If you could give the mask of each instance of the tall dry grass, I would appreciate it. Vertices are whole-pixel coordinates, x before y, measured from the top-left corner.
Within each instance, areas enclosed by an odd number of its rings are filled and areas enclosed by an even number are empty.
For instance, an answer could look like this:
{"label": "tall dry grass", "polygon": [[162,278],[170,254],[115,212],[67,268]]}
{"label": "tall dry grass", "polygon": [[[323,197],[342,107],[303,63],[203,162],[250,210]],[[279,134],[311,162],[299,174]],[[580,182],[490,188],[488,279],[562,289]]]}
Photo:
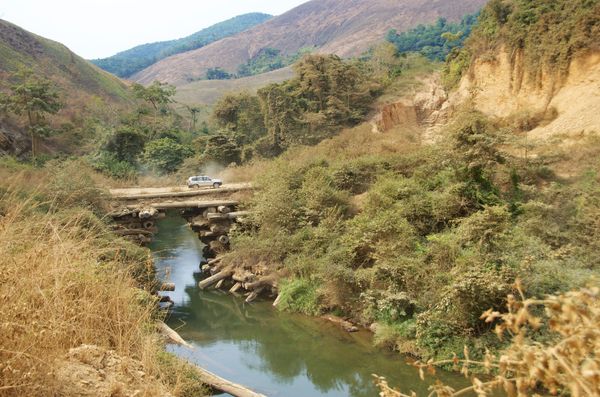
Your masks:
{"label": "tall dry grass", "polygon": [[[77,183],[78,179],[87,181],[86,170],[67,164],[62,170],[42,171],[29,169],[13,170],[0,169],[0,285],[0,396],[49,396],[62,395],[56,376],[58,363],[70,349],[85,344],[95,345],[107,350],[113,350],[123,358],[139,360],[148,376],[138,396],[156,396],[164,389],[159,378],[163,378],[160,360],[162,347],[156,337],[154,323],[157,315],[152,297],[140,288],[140,281],[132,278],[140,269],[152,265],[150,256],[132,255],[127,246],[111,233],[105,223],[95,213],[101,206],[101,196],[92,184],[86,192]],[[180,380],[177,374],[168,374],[175,384]],[[136,263],[146,258],[147,263]]]}

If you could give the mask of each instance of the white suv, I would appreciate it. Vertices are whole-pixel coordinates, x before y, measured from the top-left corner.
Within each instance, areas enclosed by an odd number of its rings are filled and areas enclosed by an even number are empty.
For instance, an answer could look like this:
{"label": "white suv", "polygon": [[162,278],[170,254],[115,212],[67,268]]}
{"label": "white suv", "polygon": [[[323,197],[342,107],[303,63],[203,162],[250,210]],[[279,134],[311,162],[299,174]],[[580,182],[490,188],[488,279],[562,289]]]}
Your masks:
{"label": "white suv", "polygon": [[198,188],[202,186],[207,186],[207,187],[211,186],[214,188],[218,188],[222,185],[222,181],[219,179],[214,179],[207,176],[192,176],[188,178],[187,183],[188,187],[191,188],[195,187]]}

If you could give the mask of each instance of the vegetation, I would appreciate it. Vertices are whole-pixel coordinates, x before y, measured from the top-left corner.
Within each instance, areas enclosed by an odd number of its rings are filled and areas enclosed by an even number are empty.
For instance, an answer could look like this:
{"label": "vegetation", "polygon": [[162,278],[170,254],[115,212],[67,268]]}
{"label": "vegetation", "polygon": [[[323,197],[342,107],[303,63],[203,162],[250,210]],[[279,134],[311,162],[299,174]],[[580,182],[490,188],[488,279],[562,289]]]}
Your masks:
{"label": "vegetation", "polygon": [[29,132],[31,139],[31,148],[32,156],[35,160],[37,138],[41,136],[48,136],[52,131],[45,119],[46,114],[56,114],[63,106],[59,99],[59,95],[55,90],[51,82],[47,79],[34,76],[33,71],[29,69],[25,69],[15,74],[19,81],[10,87],[10,93],[4,96],[0,96],[0,106],[4,108],[18,116],[24,114],[27,118]]}
{"label": "vegetation", "polygon": [[206,79],[209,80],[227,80],[233,78],[234,76],[221,68],[217,67],[215,68],[209,68],[206,73]]}
{"label": "vegetation", "polygon": [[[479,396],[492,396],[500,389],[509,396],[520,395],[536,395],[541,392],[548,392],[552,395],[562,394],[574,396],[595,396],[599,394],[598,374],[600,363],[596,353],[600,347],[600,340],[598,329],[600,318],[599,298],[600,288],[594,286],[543,299],[524,299],[523,294],[518,298],[509,294],[507,299],[508,313],[502,313],[489,310],[480,317],[488,323],[497,323],[495,331],[499,338],[510,337],[510,345],[498,355],[488,352],[482,361],[472,360],[465,349],[464,359],[454,358],[443,362],[415,363],[423,380],[426,371],[435,375],[435,365],[452,364],[455,369],[469,377],[472,367],[486,372],[491,379],[481,380],[476,377],[471,378],[472,385],[464,389],[457,390],[440,383],[433,386],[430,396],[447,397],[463,395],[468,391],[475,392]],[[384,378],[376,377],[383,397],[410,397],[402,392],[390,388]],[[552,337],[541,343],[533,343],[529,336],[543,327],[547,328]]]}
{"label": "vegetation", "polygon": [[235,17],[202,30],[191,35],[180,39],[141,45],[119,53],[108,58],[92,60],[92,62],[103,69],[120,77],[129,77],[138,72],[159,61],[172,55],[200,48],[226,37],[232,36],[268,20],[271,16],[266,14],[258,13],[250,13]]}
{"label": "vegetation", "polygon": [[600,2],[596,0],[578,0],[570,2],[533,2],[525,0],[493,0],[483,9],[477,26],[465,44],[465,49],[452,51],[445,71],[447,84],[450,88],[455,85],[473,57],[477,57],[487,54],[494,56],[502,46],[511,54],[514,62],[517,55],[523,55],[524,67],[532,78],[538,79],[543,71],[556,72],[558,77],[564,77],[572,59],[579,54],[593,48],[600,32]]}
{"label": "vegetation", "polygon": [[[286,308],[313,314],[317,312],[342,313],[364,324],[376,323],[379,340],[404,352],[426,357],[445,358],[467,345],[475,358],[484,356],[485,349],[499,349],[503,345],[492,338],[493,325],[479,320],[481,313],[490,308],[501,312],[515,279],[521,277],[526,292],[535,296],[566,291],[583,285],[591,276],[599,274],[595,237],[600,232],[594,220],[599,212],[600,185],[594,170],[596,162],[590,161],[578,180],[567,184],[543,168],[540,163],[527,163],[499,151],[507,133],[506,128],[488,120],[479,113],[468,112],[452,126],[447,141],[428,147],[418,147],[408,141],[390,141],[379,146],[368,128],[360,127],[311,148],[291,149],[277,160],[261,165],[262,173],[254,182],[260,187],[248,208],[252,212],[254,228],[233,238],[233,251],[227,258],[233,263],[250,258],[271,263],[271,271],[288,275],[283,287]],[[543,339],[548,335],[542,331],[538,337]]]}
{"label": "vegetation", "polygon": [[294,54],[286,56],[281,54],[280,50],[272,48],[263,48],[252,58],[238,68],[237,77],[244,77],[256,75],[279,69],[293,64],[304,56],[310,53],[312,49],[310,48],[303,48]]}
{"label": "vegetation", "polygon": [[51,162],[41,170],[3,157],[0,164],[0,294],[8,300],[0,309],[2,336],[0,343],[0,396],[48,396],[63,392],[67,395],[70,387],[79,387],[60,378],[61,374],[78,370],[67,356],[68,350],[86,344],[95,346],[105,354],[111,349],[122,361],[120,375],[127,379],[141,367],[147,376],[141,382],[123,387],[138,387],[144,396],[163,396],[168,388],[177,396],[197,395],[198,382],[191,383],[183,364],[166,367],[159,358],[164,355],[156,338],[153,324],[161,315],[155,311],[155,299],[148,293],[154,289],[154,269],[149,252],[112,234],[108,225],[103,220],[107,210],[106,195],[97,183],[106,183],[91,171],[83,161]]}
{"label": "vegetation", "polygon": [[144,155],[144,160],[156,169],[160,173],[171,173],[175,171],[179,168],[186,158],[191,157],[194,153],[193,149],[188,146],[183,145],[169,138],[162,138],[150,142],[145,146]]}
{"label": "vegetation", "polygon": [[415,28],[405,32],[399,33],[395,30],[391,30],[386,36],[386,40],[395,45],[397,49],[400,53],[409,52],[417,52],[433,61],[444,61],[450,52],[455,48],[461,47],[466,39],[470,34],[473,27],[476,24],[479,14],[466,15],[459,23],[448,22],[445,18],[439,18],[435,24],[427,25],[420,25]]}

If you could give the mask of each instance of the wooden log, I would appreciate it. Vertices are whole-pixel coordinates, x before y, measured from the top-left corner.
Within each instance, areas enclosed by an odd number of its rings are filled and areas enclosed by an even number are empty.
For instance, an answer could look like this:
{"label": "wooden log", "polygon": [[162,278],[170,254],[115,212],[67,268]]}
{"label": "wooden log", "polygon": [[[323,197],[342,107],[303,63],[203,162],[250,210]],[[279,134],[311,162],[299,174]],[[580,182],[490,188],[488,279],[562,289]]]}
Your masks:
{"label": "wooden log", "polygon": [[211,266],[207,264],[201,266],[201,271],[204,272],[209,272],[211,270]]}
{"label": "wooden log", "polygon": [[230,240],[228,236],[226,235],[222,235],[218,237],[218,241],[222,244],[226,245],[228,244]]}
{"label": "wooden log", "polygon": [[248,271],[236,271],[232,277],[233,280],[239,282],[245,283],[256,278],[256,276],[252,273]]}
{"label": "wooden log", "polygon": [[251,215],[249,211],[239,211],[237,212],[231,212],[226,214],[216,213],[211,213],[207,214],[206,218],[210,220],[220,220],[227,219],[234,220],[240,217]]}
{"label": "wooden log", "polygon": [[113,232],[118,235],[123,236],[141,235],[145,235],[152,236],[154,233],[151,231],[146,230],[142,229],[124,229],[120,230],[114,230]]}
{"label": "wooden log", "polygon": [[157,215],[158,214],[158,210],[152,207],[148,207],[150,208],[145,208],[140,210],[138,215],[140,219],[146,219],[151,218]]}
{"label": "wooden log", "polygon": [[199,377],[203,383],[209,386],[213,389],[229,394],[235,397],[267,397],[264,395],[253,391],[241,385],[231,382],[195,365],[194,367]]}
{"label": "wooden log", "polygon": [[242,286],[243,285],[239,282],[236,282],[231,288],[229,291],[230,293],[234,293],[238,291]]}
{"label": "wooden log", "polygon": [[275,307],[277,307],[281,300],[282,299],[281,294],[278,294],[272,305]]}
{"label": "wooden log", "polygon": [[231,207],[222,205],[217,207],[217,211],[222,214],[226,214],[231,212]]}
{"label": "wooden log", "polygon": [[355,325],[348,321],[340,317],[333,315],[324,315],[326,316],[322,316],[322,318],[327,320],[338,325],[348,332],[357,332],[359,329]]}
{"label": "wooden log", "polygon": [[229,277],[233,274],[233,270],[223,270],[199,282],[199,285],[198,283],[200,289],[204,289],[215,283],[216,283],[221,280]]}
{"label": "wooden log", "polygon": [[221,262],[223,258],[224,257],[220,257],[212,259],[207,262],[208,265],[213,266]]}
{"label": "wooden log", "polygon": [[175,291],[176,288],[175,283],[162,283],[159,288],[159,291],[163,291],[170,292]]}
{"label": "wooden log", "polygon": [[265,288],[265,286],[262,286],[251,292],[248,296],[245,301],[246,303],[250,303],[256,299],[259,295]]}
{"label": "wooden log", "polygon": [[211,231],[201,231],[198,233],[199,237],[205,237],[205,238],[209,237],[213,238],[217,238],[219,234],[216,233]]}
{"label": "wooden log", "polygon": [[159,332],[169,340],[176,344],[184,346],[193,349],[193,346],[184,340],[177,332],[172,329],[162,321],[156,322]]}
{"label": "wooden log", "polygon": [[220,280],[216,283],[214,288],[217,289],[221,289],[222,286],[225,280],[226,279],[222,279]]}
{"label": "wooden log", "polygon": [[217,207],[209,207],[204,210],[202,215],[203,215],[204,218],[208,219],[208,214],[218,213],[217,212]]}
{"label": "wooden log", "polygon": [[276,287],[276,278],[273,276],[267,276],[259,279],[253,282],[244,283],[243,287],[247,290],[253,290],[262,287],[270,286],[271,287]]}

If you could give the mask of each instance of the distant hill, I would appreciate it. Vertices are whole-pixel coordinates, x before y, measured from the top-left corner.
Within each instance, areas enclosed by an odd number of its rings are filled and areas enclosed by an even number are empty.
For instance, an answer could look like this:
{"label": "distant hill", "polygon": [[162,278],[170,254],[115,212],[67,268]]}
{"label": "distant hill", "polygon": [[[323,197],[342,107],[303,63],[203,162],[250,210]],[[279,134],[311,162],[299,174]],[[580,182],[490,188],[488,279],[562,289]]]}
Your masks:
{"label": "distant hill", "polygon": [[[0,20],[0,91],[5,90],[11,83],[10,75],[22,68],[30,68],[38,75],[50,79],[57,87],[61,101],[66,105],[56,119],[56,123],[77,123],[85,107],[100,103],[108,104],[111,108],[128,106],[134,101],[127,85],[116,77],[104,71],[75,54],[62,44],[40,37],[4,20]],[[17,121],[9,118],[2,119],[0,114],[0,154],[24,152],[28,146],[26,131]]]}
{"label": "distant hill", "polygon": [[312,0],[244,32],[218,41],[198,49],[166,58],[130,77],[139,83],[148,84],[155,80],[181,85],[204,78],[208,69],[219,67],[231,73],[236,72],[238,68],[266,48],[280,50],[283,55],[291,55],[303,48],[316,48],[316,52],[337,54],[344,57],[358,55],[375,43],[383,40],[390,29],[395,29],[400,33],[423,23],[433,23],[439,18],[445,18],[451,21],[459,21],[464,15],[476,12],[485,4],[487,0]]}
{"label": "distant hill", "polygon": [[247,91],[254,94],[258,89],[272,83],[281,82],[292,78],[294,74],[292,67],[285,67],[277,70],[252,76],[237,79],[221,80],[200,80],[178,87],[175,99],[179,103],[211,105],[215,103],[226,93],[242,91]]}
{"label": "distant hill", "polygon": [[103,69],[120,77],[126,78],[159,61],[170,56],[188,51],[197,49],[224,38],[239,33],[264,22],[273,16],[261,13],[249,13],[218,23],[184,38],[140,45],[107,58],[91,60],[92,62]]}

